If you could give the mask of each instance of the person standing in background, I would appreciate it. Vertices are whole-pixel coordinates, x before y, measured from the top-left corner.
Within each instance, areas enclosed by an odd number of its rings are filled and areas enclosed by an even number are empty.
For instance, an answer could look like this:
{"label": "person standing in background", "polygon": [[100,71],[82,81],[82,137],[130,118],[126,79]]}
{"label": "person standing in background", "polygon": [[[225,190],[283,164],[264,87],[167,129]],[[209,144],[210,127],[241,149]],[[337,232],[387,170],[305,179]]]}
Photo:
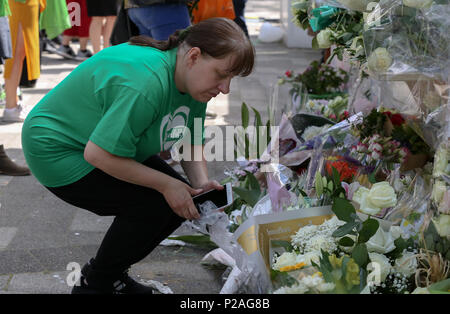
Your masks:
{"label": "person standing in background", "polygon": [[128,10],[128,15],[131,20],[138,28],[141,35],[145,35],[157,40],[167,40],[171,34],[180,29],[184,29],[190,25],[190,18],[188,9],[186,5],[189,0],[170,1],[164,0],[124,0],[124,8]]}
{"label": "person standing in background", "polygon": [[[9,22],[8,17],[11,13],[9,7],[8,0],[0,0],[0,64],[3,64],[4,59],[8,59],[12,57],[12,46],[10,32]],[[30,175],[30,170],[26,167],[22,167],[13,162],[8,156],[5,151],[3,145],[0,145],[0,174],[15,176],[22,175]]]}
{"label": "person standing in background", "polygon": [[[148,36],[156,40],[168,40],[169,36],[179,29],[184,29],[191,25],[189,13],[186,3],[190,1],[181,0],[176,3],[165,3],[171,1],[161,0],[124,0],[124,7],[127,11],[129,17],[134,24],[138,27],[140,35]],[[164,151],[160,153],[160,157],[170,164],[174,163],[171,157],[170,151]]]}
{"label": "person standing in background", "polygon": [[3,115],[3,121],[8,122],[23,122],[24,118],[21,105],[18,102],[17,93],[22,71],[24,59],[26,56],[28,73],[28,80],[36,80],[40,75],[40,60],[39,56],[40,52],[39,39],[39,11],[44,11],[46,4],[46,0],[9,0],[9,5],[11,12],[11,16],[9,19],[13,53],[13,58],[6,60],[4,73],[6,98],[5,109]]}
{"label": "person standing in background", "polygon": [[[89,32],[91,21],[91,17],[89,16],[87,11],[86,0],[66,0],[68,7],[74,2],[77,3],[80,9],[80,14],[79,25],[75,24],[76,20],[75,21],[71,20],[72,27],[64,31],[62,40],[62,44],[57,51],[66,58],[82,60],[89,58],[93,54],[87,49],[87,45],[89,40]],[[73,37],[79,38],[80,44],[80,48],[77,55],[70,46],[70,43]]]}
{"label": "person standing in background", "polygon": [[241,28],[243,30],[247,37],[249,37],[248,29],[247,28],[244,15],[245,15],[245,7],[247,0],[233,0],[233,4],[236,16],[234,20]]}
{"label": "person standing in background", "polygon": [[103,48],[106,48],[110,46],[110,38],[114,25],[117,16],[118,8],[118,0],[87,0],[87,9],[88,15],[92,18],[89,30],[89,34],[94,54],[102,50],[102,36],[103,38]]}

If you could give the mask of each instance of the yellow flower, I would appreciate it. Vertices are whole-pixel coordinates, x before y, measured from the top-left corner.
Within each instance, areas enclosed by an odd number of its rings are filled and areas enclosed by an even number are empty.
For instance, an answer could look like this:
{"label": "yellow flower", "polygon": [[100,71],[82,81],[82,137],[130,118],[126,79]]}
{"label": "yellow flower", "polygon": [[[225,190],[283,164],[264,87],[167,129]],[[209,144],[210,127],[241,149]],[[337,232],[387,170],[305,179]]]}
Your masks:
{"label": "yellow flower", "polygon": [[302,262],[298,263],[294,265],[281,267],[279,270],[279,271],[284,272],[292,271],[295,270],[303,268],[303,267],[307,265],[306,264]]}
{"label": "yellow flower", "polygon": [[346,280],[348,284],[355,285],[359,285],[360,283],[360,277],[359,273],[360,271],[359,267],[353,259],[350,259],[348,263],[347,262],[347,267],[346,271],[345,280]]}
{"label": "yellow flower", "polygon": [[335,255],[331,255],[330,257],[329,255],[329,260],[331,264],[334,269],[339,268],[341,268],[343,259],[343,256],[339,258]]}

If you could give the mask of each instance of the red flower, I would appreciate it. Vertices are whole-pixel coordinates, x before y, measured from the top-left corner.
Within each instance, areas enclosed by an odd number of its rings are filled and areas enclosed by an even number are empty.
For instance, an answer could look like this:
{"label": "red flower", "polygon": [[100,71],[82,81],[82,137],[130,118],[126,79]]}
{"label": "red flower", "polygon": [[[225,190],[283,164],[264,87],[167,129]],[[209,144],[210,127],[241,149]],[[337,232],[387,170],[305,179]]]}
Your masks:
{"label": "red flower", "polygon": [[294,72],[289,70],[285,72],[285,75],[289,78],[291,78],[293,74],[293,73]]}
{"label": "red flower", "polygon": [[356,176],[358,169],[356,166],[349,163],[345,161],[339,160],[341,161],[327,162],[326,164],[326,168],[328,175],[332,176],[332,169],[333,167],[337,170],[340,175],[341,182],[342,181],[350,180],[355,176]]}
{"label": "red flower", "polygon": [[392,115],[393,114],[389,111],[386,111],[382,113],[384,114],[390,119]]}
{"label": "red flower", "polygon": [[401,114],[393,114],[390,118],[391,121],[394,126],[398,126],[403,124],[405,121]]}

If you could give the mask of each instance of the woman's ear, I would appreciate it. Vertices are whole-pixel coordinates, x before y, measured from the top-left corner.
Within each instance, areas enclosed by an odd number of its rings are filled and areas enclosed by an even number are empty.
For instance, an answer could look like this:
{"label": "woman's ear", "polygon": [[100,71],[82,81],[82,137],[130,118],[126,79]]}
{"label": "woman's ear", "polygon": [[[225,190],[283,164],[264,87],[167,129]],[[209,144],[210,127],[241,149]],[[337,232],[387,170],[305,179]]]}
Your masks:
{"label": "woman's ear", "polygon": [[201,49],[197,47],[192,47],[187,53],[186,55],[187,59],[187,64],[188,68],[189,68],[196,64],[201,56]]}

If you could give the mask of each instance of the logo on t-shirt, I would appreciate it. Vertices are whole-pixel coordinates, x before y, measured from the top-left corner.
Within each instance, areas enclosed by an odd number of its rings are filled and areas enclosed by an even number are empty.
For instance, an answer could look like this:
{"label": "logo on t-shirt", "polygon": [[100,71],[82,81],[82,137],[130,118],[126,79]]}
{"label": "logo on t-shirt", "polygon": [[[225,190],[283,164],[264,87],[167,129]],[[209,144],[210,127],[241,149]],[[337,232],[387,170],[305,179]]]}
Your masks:
{"label": "logo on t-shirt", "polygon": [[170,113],[163,117],[161,122],[160,131],[160,139],[161,151],[164,151],[170,149],[172,145],[182,138],[185,132],[187,125],[190,110],[191,109],[185,106],[180,106],[174,113]]}

